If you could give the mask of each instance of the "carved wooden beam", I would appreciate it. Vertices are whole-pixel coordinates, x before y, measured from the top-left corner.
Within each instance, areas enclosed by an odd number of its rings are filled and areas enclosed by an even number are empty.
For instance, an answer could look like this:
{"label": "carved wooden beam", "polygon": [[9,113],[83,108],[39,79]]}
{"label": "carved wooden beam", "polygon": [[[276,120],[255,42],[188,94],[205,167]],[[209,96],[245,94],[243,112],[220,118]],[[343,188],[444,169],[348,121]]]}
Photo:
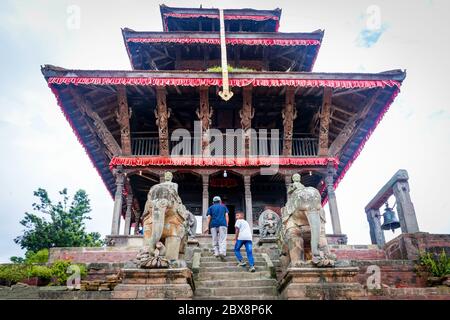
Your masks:
{"label": "carved wooden beam", "polygon": [[130,128],[130,124],[129,120],[131,115],[130,115],[127,98],[126,90],[126,86],[119,86],[117,92],[118,106],[118,110],[116,113],[116,117],[118,124],[119,122],[121,136],[121,140],[122,154],[125,155],[132,155],[131,145]]}
{"label": "carved wooden beam", "polygon": [[332,88],[325,87],[323,91],[323,99],[320,117],[319,143],[319,147],[318,156],[325,156],[328,154],[329,132],[330,118],[330,114],[332,95]]}
{"label": "carved wooden beam", "polygon": [[166,97],[166,91],[164,87],[157,87],[156,94],[157,100],[157,104],[155,112],[156,124],[158,126],[159,136],[159,152],[160,156],[169,156],[169,145],[168,124],[168,120],[170,116],[170,109],[167,108]]}
{"label": "carved wooden beam", "polygon": [[114,156],[118,156],[122,154],[122,150],[113,136],[99,115],[94,111],[95,107],[89,100],[79,93],[72,88],[70,91],[76,103],[79,107],[80,111],[91,119],[95,128],[95,132],[102,141],[108,150],[110,154]]}
{"label": "carved wooden beam", "polygon": [[297,112],[295,108],[295,87],[288,87],[286,90],[285,101],[285,105],[283,111],[282,109],[283,127],[284,132],[283,139],[283,155],[288,156],[292,155],[292,148],[293,126],[293,122],[297,116]]}
{"label": "carved wooden beam", "polygon": [[378,97],[381,92],[381,89],[377,89],[377,90],[372,97],[368,98],[368,102],[367,102],[362,110],[352,116],[339,134],[334,140],[331,145],[328,152],[330,156],[336,156],[341,153],[344,146],[349,140],[352,135],[356,132],[361,125],[363,121],[362,121],[366,116],[369,111],[376,101]]}

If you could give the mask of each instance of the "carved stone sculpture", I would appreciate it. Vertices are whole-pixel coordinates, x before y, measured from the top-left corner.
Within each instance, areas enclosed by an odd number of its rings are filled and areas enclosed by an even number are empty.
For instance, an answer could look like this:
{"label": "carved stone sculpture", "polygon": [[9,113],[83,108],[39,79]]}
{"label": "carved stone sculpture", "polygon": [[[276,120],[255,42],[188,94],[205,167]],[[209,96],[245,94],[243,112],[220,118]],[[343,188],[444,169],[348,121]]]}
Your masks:
{"label": "carved stone sculpture", "polygon": [[197,221],[194,214],[193,214],[189,211],[186,212],[188,213],[187,220],[187,226],[189,238],[195,238],[197,227]]}
{"label": "carved stone sculpture", "polygon": [[175,266],[179,266],[185,263],[180,258],[184,252],[184,248],[187,240],[186,221],[188,213],[181,200],[178,194],[178,185],[172,182],[172,173],[166,172],[164,182],[154,185],[149,192],[143,213],[144,241],[144,248],[137,256],[137,264],[143,268],[159,268]]}
{"label": "carved stone sculpture", "polygon": [[281,224],[281,220],[277,213],[272,210],[268,209],[263,211],[259,217],[258,223],[259,227],[260,235],[261,238],[275,238],[279,235],[278,234]]}
{"label": "carved stone sculpture", "polygon": [[306,263],[305,259],[304,244],[305,239],[310,241],[312,264],[318,267],[329,267],[334,266],[336,258],[334,254],[330,253],[325,233],[325,213],[321,205],[321,199],[319,191],[312,187],[306,187],[300,184],[300,174],[294,174],[292,178],[293,182],[288,188],[288,199],[285,207],[282,208],[282,225],[281,236],[283,248],[282,249],[283,254],[289,258],[290,266],[297,267]]}

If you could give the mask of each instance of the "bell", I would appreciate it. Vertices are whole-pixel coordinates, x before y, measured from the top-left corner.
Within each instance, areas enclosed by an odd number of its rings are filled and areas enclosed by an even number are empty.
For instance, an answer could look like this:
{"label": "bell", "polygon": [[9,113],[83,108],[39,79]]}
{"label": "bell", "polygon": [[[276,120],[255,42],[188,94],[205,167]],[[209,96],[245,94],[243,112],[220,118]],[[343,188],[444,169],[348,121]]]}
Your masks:
{"label": "bell", "polygon": [[393,208],[389,208],[387,203],[386,202],[386,207],[383,216],[384,217],[384,221],[381,227],[382,230],[391,230],[394,232],[395,229],[400,228],[400,224],[398,219],[397,218],[395,212],[391,209]]}

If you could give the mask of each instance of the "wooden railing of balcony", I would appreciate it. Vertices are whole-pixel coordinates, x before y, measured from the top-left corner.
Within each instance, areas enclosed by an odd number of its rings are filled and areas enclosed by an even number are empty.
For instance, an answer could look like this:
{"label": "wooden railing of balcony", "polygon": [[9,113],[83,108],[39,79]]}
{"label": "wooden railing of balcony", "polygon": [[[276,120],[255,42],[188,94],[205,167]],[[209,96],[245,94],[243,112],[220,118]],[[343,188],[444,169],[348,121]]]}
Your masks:
{"label": "wooden railing of balcony", "polygon": [[[159,155],[159,144],[158,137],[134,137],[132,140],[132,147],[133,155],[144,156],[155,156]],[[292,143],[292,157],[316,157],[318,154],[318,138],[293,138]],[[279,145],[271,143],[270,139],[265,139],[262,144],[259,140],[252,144],[252,155],[268,156],[281,155],[282,143],[281,138],[278,144]],[[237,138],[235,138],[235,142],[232,150],[227,150],[226,137],[224,135],[224,146],[223,153],[233,156],[239,156],[238,149]],[[190,144],[190,153],[193,154],[195,149],[194,146],[194,138],[187,141],[183,141],[184,145],[184,154],[189,151],[189,147],[186,146]],[[170,147],[171,153],[175,146],[181,147],[179,142],[171,142]],[[278,148],[278,152],[272,148]]]}

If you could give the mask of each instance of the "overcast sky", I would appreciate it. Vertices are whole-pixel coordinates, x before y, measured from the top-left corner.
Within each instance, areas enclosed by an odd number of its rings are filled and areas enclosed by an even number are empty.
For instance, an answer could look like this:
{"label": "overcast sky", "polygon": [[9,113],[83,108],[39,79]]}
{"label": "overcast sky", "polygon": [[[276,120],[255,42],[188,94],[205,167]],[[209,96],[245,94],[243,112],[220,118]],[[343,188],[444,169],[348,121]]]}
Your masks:
{"label": "overcast sky", "polygon": [[[448,87],[449,59],[450,1],[444,1],[267,1],[198,1],[166,1],[169,6],[240,8],[248,7],[262,9],[283,8],[279,32],[307,32],[324,28],[325,35],[314,70],[324,72],[377,72],[395,69],[407,69],[407,77],[395,102],[336,191],[343,232],[347,234],[350,244],[370,244],[369,230],[364,211],[365,205],[398,169],[406,169],[410,176],[411,196],[415,206],[420,230],[434,233],[450,233],[449,175],[450,91]],[[59,190],[67,187],[72,195],[79,188],[85,189],[90,196],[93,210],[88,225],[89,231],[98,231],[105,235],[110,232],[113,201],[59,109],[40,72],[40,64],[52,64],[67,68],[92,69],[131,69],[119,28],[126,27],[143,31],[162,31],[158,1],[75,1],[2,0],[0,4],[0,147],[1,153],[0,174],[4,186],[0,196],[0,262],[7,262],[10,256],[24,253],[12,240],[23,231],[19,222],[34,201],[33,191],[40,187],[46,188],[55,199]],[[79,29],[72,18],[79,8],[80,12]],[[394,235],[390,232],[385,234],[387,239],[399,234],[398,229]],[[374,19],[380,13],[380,24]],[[327,231],[332,231],[329,223]]]}

